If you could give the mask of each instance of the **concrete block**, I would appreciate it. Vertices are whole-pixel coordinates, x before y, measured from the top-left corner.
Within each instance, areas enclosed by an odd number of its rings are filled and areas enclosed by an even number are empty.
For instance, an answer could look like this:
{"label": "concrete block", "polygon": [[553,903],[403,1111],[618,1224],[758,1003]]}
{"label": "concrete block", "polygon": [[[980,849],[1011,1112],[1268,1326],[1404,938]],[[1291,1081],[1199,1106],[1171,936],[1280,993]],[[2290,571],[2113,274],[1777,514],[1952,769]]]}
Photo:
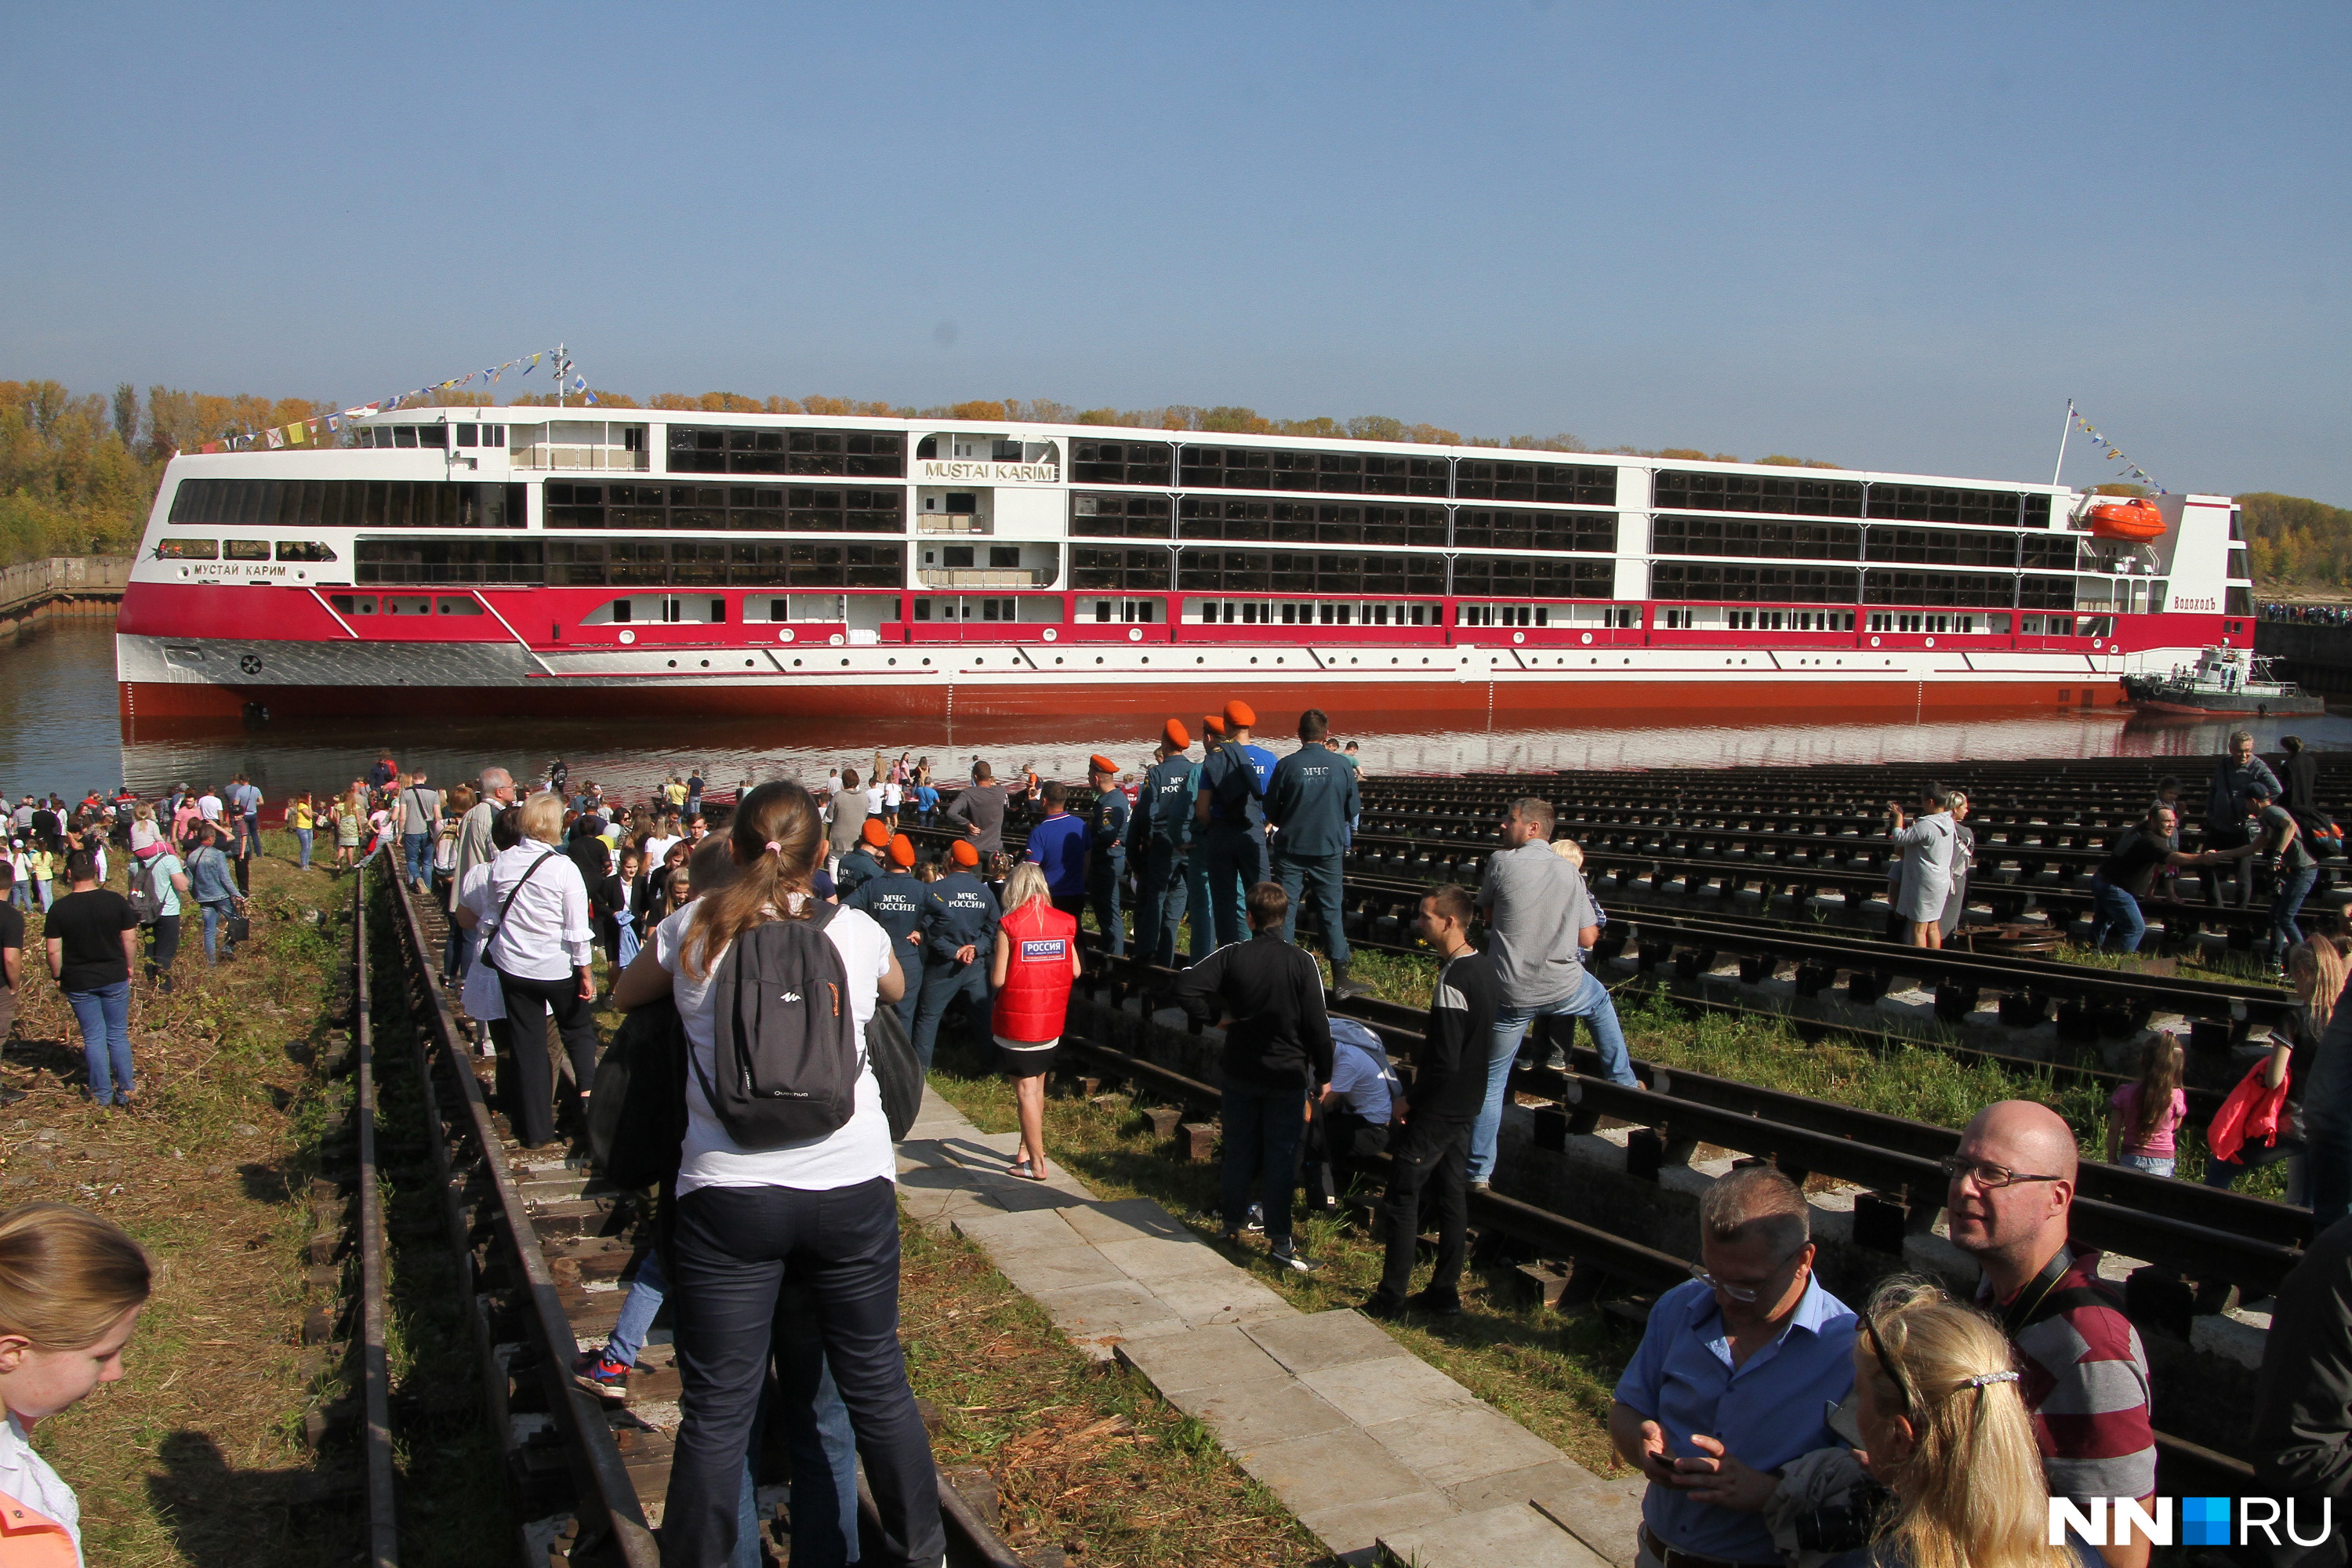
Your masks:
{"label": "concrete block", "polygon": [[1002,1252],[991,1249],[992,1260],[1010,1282],[1025,1293],[1034,1296],[1068,1288],[1110,1283],[1129,1277],[1097,1249],[1074,1241],[1066,1246],[1027,1247]]}
{"label": "concrete block", "polygon": [[1001,1258],[1021,1251],[1045,1248],[1056,1250],[1085,1245],[1054,1210],[1036,1210],[1016,1213],[975,1213],[954,1223],[958,1234]]}
{"label": "concrete block", "polygon": [[1443,1492],[1425,1490],[1367,1503],[1347,1503],[1299,1516],[1301,1521],[1333,1554],[1344,1558],[1352,1553],[1369,1553],[1382,1534],[1400,1531],[1448,1517],[1457,1510]]}
{"label": "concrete block", "polygon": [[1222,1273],[1150,1281],[1150,1291],[1191,1325],[1252,1324],[1300,1316],[1297,1309],[1267,1286],[1234,1268]]}
{"label": "concrete block", "polygon": [[1366,1427],[1367,1433],[1433,1485],[1447,1489],[1475,1478],[1523,1469],[1560,1458],[1559,1451],[1488,1406],[1453,1406]]}
{"label": "concrete block", "polygon": [[1240,1271],[1218,1251],[1189,1237],[1182,1239],[1150,1237],[1100,1243],[1095,1248],[1101,1256],[1131,1277],[1148,1283]]}
{"label": "concrete block", "polygon": [[1183,1331],[1188,1326],[1184,1320],[1138,1281],[1123,1279],[1109,1283],[1081,1286],[1036,1294],[1034,1299],[1050,1313],[1057,1327],[1079,1348],[1098,1359],[1109,1359],[1114,1345],[1121,1341]]}
{"label": "concrete block", "polygon": [[2230,1316],[2204,1313],[2191,1320],[2189,1339],[2193,1349],[2229,1359],[2252,1370],[2260,1370],[2268,1331]]}
{"label": "concrete block", "polygon": [[1249,1334],[1295,1374],[1350,1363],[1400,1357],[1412,1360],[1412,1353],[1369,1319],[1351,1309],[1301,1315],[1293,1321],[1254,1327]]}
{"label": "concrete block", "polygon": [[1634,1476],[1608,1480],[1596,1478],[1565,1498],[1531,1498],[1535,1507],[1572,1533],[1615,1568],[1636,1568],[1644,1482]]}
{"label": "concrete block", "polygon": [[1152,1199],[1139,1198],[1086,1204],[1065,1212],[1064,1219],[1082,1238],[1097,1245],[1144,1238],[1183,1239],[1192,1235],[1188,1227]]}
{"label": "concrete block", "polygon": [[1234,1325],[1203,1327],[1188,1333],[1121,1344],[1116,1358],[1139,1373],[1165,1398],[1192,1391],[1250,1382],[1266,1385],[1288,1376],[1279,1363]]}
{"label": "concrete block", "polygon": [[1489,1568],[1506,1563],[1513,1568],[1601,1568],[1604,1561],[1551,1520],[1525,1503],[1471,1514],[1462,1514],[1403,1531],[1382,1533],[1379,1544],[1383,1559],[1402,1568]]}
{"label": "concrete block", "polygon": [[1473,1477],[1446,1489],[1460,1511],[1475,1512],[1520,1502],[1570,1502],[1589,1489],[1603,1484],[1590,1471],[1566,1458],[1557,1458],[1528,1468]]}
{"label": "concrete block", "polygon": [[1299,1380],[1365,1427],[1478,1402],[1475,1395],[1445,1373],[1413,1356],[1345,1363],[1301,1373]]}
{"label": "concrete block", "polygon": [[1274,1491],[1293,1512],[1304,1518],[1345,1506],[1359,1506],[1418,1495],[1431,1489],[1427,1482],[1358,1428],[1345,1425],[1338,1429],[1235,1451],[1235,1458],[1249,1474]]}
{"label": "concrete block", "polygon": [[1349,1418],[1302,1384],[1287,1379],[1276,1383],[1247,1382],[1185,1391],[1170,1396],[1170,1403],[1207,1425],[1230,1451],[1243,1452],[1303,1437],[1350,1428]]}

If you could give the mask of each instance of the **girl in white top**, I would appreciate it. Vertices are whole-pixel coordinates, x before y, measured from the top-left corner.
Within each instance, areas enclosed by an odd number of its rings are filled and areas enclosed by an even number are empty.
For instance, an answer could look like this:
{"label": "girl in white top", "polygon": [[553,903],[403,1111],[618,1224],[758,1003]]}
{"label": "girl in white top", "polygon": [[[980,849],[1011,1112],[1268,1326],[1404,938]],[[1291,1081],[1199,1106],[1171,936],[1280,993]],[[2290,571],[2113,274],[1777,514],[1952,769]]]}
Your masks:
{"label": "girl in white top", "polygon": [[0,1403],[5,1403],[6,1421],[0,1425],[0,1561],[59,1568],[81,1563],[79,1504],[74,1493],[28,1442],[29,1431],[37,1422],[68,1408],[101,1384],[125,1375],[121,1356],[151,1289],[152,1269],[142,1247],[116,1226],[86,1211],[59,1204],[30,1204],[0,1215]]}
{"label": "girl in white top", "polygon": [[877,1563],[935,1564],[944,1552],[935,1472],[898,1340],[898,1253],[894,1150],[871,1063],[860,1060],[850,1118],[832,1132],[765,1150],[739,1146],[715,1114],[701,1084],[725,1072],[716,1058],[721,966],[735,940],[767,921],[829,916],[824,931],[842,963],[857,1040],[880,1003],[898,1001],[906,984],[887,935],[863,911],[818,903],[811,886],[826,845],[821,811],[805,788],[776,782],[753,789],[740,805],[727,839],[733,875],[664,921],[614,990],[624,1009],[674,998],[695,1068],[687,1074],[688,1124],[677,1181],[670,1296],[683,1388],[664,1530],[665,1561],[723,1563],[733,1556],[741,1462],[764,1381],[779,1292],[787,1275],[811,1286],[829,1366],[849,1411],[882,1524]]}
{"label": "girl in white top", "polygon": [[162,834],[156,824],[152,805],[143,802],[135,807],[130,831],[130,846],[134,855],[138,855],[161,839]]}

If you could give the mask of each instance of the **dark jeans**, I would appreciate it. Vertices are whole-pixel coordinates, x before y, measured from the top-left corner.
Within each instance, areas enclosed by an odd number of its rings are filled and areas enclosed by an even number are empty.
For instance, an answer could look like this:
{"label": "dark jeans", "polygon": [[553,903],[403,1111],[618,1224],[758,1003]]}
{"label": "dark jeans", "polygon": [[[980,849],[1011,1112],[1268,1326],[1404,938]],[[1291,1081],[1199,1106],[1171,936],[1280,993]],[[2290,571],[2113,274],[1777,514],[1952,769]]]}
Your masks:
{"label": "dark jeans", "polygon": [[1342,855],[1335,854],[1310,857],[1276,854],[1274,858],[1274,877],[1291,900],[1283,931],[1285,941],[1296,942],[1297,922],[1304,901],[1313,899],[1322,921],[1329,961],[1336,966],[1343,966],[1350,960],[1341,905]]}
{"label": "dark jeans", "polygon": [[1203,946],[1202,913],[1196,908],[1193,913],[1193,956],[1196,961],[1212,949],[1241,940],[1245,929],[1245,901],[1249,888],[1266,879],[1266,848],[1262,832],[1213,821],[1206,828],[1205,862],[1209,905],[1213,912],[1213,940]]}
{"label": "dark jeans", "polygon": [[880,1179],[823,1192],[775,1187],[700,1188],[678,1200],[672,1296],[681,1410],[662,1534],[662,1561],[672,1568],[724,1568],[732,1560],[737,1536],[740,1475],[773,1345],[791,1331],[784,1288],[787,1274],[811,1292],[828,1363],[849,1417],[880,1521],[880,1539],[869,1561],[887,1568],[936,1564],[945,1550],[931,1453],[907,1379],[898,1336],[899,1244],[894,1184]]}
{"label": "dark jeans", "polygon": [[2352,1212],[2352,1121],[2335,1122],[2312,1113],[2314,1109],[2307,1104],[2305,1131],[2310,1205],[2314,1213],[2315,1235],[2323,1232]]}
{"label": "dark jeans", "polygon": [[1087,900],[1095,910],[1105,952],[1114,957],[1125,953],[1126,935],[1121,911],[1121,887],[1125,874],[1124,856],[1100,855],[1093,862],[1088,878]]}
{"label": "dark jeans", "polygon": [[1391,1141],[1391,1180],[1381,1205],[1381,1221],[1385,1247],[1385,1265],[1377,1295],[1390,1302],[1402,1302],[1410,1292],[1424,1194],[1435,1208],[1440,1243],[1427,1293],[1440,1300],[1458,1300],[1458,1281],[1465,1260],[1467,1170],[1472,1122],[1417,1115]]}
{"label": "dark jeans", "polygon": [[1223,1230],[1239,1233],[1244,1224],[1255,1187],[1262,1208],[1268,1242],[1286,1247],[1292,1236],[1292,1202],[1298,1152],[1305,1127],[1306,1092],[1303,1085],[1276,1088],[1228,1077],[1223,1085],[1222,1105],[1222,1194]]}
{"label": "dark jeans", "polygon": [[1139,881],[1136,922],[1136,954],[1142,962],[1165,967],[1174,966],[1176,932],[1187,908],[1184,849],[1154,838],[1147,843]]}
{"label": "dark jeans", "polygon": [[174,914],[159,917],[149,929],[145,970],[148,981],[166,992],[170,987],[170,972],[174,963],[181,936],[181,915]]}
{"label": "dark jeans", "polygon": [[975,1048],[984,1044],[989,1017],[988,964],[979,958],[965,965],[927,952],[911,1043],[922,1071],[928,1076],[933,1059],[940,1020],[958,994],[964,995],[979,1022],[971,1032],[978,1037]]}
{"label": "dark jeans", "polygon": [[68,991],[65,996],[77,1018],[83,1039],[91,1100],[100,1106],[126,1101],[133,1090],[131,1050],[128,1031],[131,984],[127,979],[89,991]]}
{"label": "dark jeans", "polygon": [[2268,912],[2273,962],[2284,965],[2288,951],[2305,940],[2296,918],[2317,877],[2319,869],[2315,864],[2297,869],[2282,866],[2276,874],[2276,889]]}
{"label": "dark jeans", "polygon": [[514,1092],[507,1111],[521,1143],[533,1146],[548,1143],[555,1135],[553,1110],[554,1077],[545,1047],[544,1016],[551,1011],[573,1070],[576,1090],[584,1090],[593,1084],[599,1043],[591,1003],[580,997],[577,974],[568,972],[562,978],[546,980],[519,977],[499,972],[502,1002],[513,1046]]}

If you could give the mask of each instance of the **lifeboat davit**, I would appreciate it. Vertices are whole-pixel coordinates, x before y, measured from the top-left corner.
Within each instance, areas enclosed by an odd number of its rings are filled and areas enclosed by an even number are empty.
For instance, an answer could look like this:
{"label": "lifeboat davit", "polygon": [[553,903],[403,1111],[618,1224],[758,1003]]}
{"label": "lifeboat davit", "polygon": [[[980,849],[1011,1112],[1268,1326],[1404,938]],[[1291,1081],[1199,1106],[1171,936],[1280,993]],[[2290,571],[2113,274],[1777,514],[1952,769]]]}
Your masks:
{"label": "lifeboat davit", "polygon": [[2095,506],[2090,510],[2090,531],[2095,537],[2137,543],[2148,542],[2162,537],[2168,524],[2155,503],[2142,498],[2126,501]]}

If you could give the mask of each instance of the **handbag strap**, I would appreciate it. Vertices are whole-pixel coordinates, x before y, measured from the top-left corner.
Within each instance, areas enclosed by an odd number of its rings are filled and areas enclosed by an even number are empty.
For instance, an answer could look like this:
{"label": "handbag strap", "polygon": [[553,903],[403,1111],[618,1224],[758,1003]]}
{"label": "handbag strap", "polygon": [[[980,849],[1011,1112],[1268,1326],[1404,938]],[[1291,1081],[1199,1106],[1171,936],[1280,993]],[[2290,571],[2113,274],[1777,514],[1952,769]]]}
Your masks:
{"label": "handbag strap", "polygon": [[551,858],[558,858],[560,852],[549,847],[541,857],[535,859],[515,884],[502,902],[489,939],[484,945],[483,959],[488,962],[490,949],[503,933],[505,919],[517,896],[536,872]]}

